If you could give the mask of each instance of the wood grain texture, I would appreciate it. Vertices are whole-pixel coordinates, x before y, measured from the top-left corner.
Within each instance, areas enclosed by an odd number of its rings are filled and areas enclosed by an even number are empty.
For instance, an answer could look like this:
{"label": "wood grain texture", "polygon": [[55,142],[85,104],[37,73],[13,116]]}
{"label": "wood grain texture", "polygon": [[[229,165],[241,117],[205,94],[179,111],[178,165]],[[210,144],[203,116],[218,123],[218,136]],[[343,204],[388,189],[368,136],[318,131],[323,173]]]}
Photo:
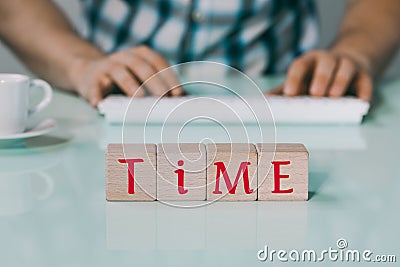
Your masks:
{"label": "wood grain texture", "polygon": [[[257,199],[257,154],[255,146],[251,144],[244,144],[235,143],[231,144],[206,144],[207,156],[207,200],[238,201],[249,201]],[[231,186],[235,186],[235,181],[241,166],[243,166],[243,163],[248,163],[247,167],[249,184],[248,189],[252,190],[252,192],[245,190],[245,185],[243,177],[243,172],[241,172],[236,187],[236,191],[233,193],[228,191],[228,185],[222,173],[221,168],[218,172],[218,169],[222,162],[223,164],[230,181]],[[220,175],[219,186],[217,182],[217,172]]]}
{"label": "wood grain texture", "polygon": [[[300,144],[273,144],[257,144],[258,160],[258,179],[259,183],[258,188],[258,200],[262,201],[269,200],[278,200],[282,201],[291,200],[308,200],[308,152],[304,145]],[[280,188],[284,190],[293,188],[293,193],[273,193],[274,189],[274,167],[271,161],[290,161],[290,164],[280,166],[280,174],[285,175],[289,175],[289,178],[280,179]]]}
{"label": "wood grain texture", "polygon": [[[180,144],[176,143],[174,144],[157,144],[157,164],[158,168],[157,177],[157,199],[160,200],[206,200],[206,152],[205,145],[200,143],[186,143]],[[178,177],[178,173],[175,172],[180,168],[181,177],[184,177],[182,185],[179,189]],[[182,164],[180,167],[178,163]]]}
{"label": "wood grain texture", "polygon": [[[251,144],[206,144],[191,143],[191,144],[132,144],[109,144],[106,159],[106,199],[113,201],[150,201],[155,199],[180,201],[195,200],[245,201],[254,200],[266,201],[273,200],[283,201],[290,200],[308,200],[308,150],[301,144],[259,144],[255,146]],[[135,183],[128,187],[128,164],[120,161],[124,159],[139,159],[144,162],[135,162],[134,167],[134,177]],[[276,170],[281,176],[289,175],[279,179],[281,192],[277,192],[277,183],[274,177]],[[183,177],[180,187],[178,177]],[[285,162],[274,169],[275,164]],[[288,192],[284,190],[293,190],[293,192]]]}
{"label": "wood grain texture", "polygon": [[[151,201],[156,199],[156,146],[153,144],[128,144],[124,145],[120,144],[110,144],[107,149],[106,162],[106,199],[113,201]],[[143,159],[143,162],[139,162],[134,164],[134,177],[135,181],[134,186],[134,194],[128,194],[128,164],[119,162],[120,159]]]}

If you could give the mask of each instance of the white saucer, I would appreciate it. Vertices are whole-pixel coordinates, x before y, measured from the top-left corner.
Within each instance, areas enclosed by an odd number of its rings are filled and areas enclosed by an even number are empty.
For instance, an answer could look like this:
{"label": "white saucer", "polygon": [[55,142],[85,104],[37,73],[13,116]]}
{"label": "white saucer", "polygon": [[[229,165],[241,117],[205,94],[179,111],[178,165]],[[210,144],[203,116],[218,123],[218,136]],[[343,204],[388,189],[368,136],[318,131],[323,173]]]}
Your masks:
{"label": "white saucer", "polygon": [[53,119],[45,119],[43,120],[28,126],[24,133],[13,134],[5,136],[0,136],[0,140],[11,140],[24,139],[38,136],[46,134],[54,130],[57,126],[57,122]]}

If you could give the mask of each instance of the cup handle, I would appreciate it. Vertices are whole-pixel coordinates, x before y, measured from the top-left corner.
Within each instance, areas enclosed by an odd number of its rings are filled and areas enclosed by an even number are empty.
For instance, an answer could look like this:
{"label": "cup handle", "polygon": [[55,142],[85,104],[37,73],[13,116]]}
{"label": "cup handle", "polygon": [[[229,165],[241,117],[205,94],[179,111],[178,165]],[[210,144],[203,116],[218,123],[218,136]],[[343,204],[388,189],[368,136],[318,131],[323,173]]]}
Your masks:
{"label": "cup handle", "polygon": [[46,107],[51,101],[53,96],[52,88],[48,83],[43,80],[37,79],[35,79],[31,81],[30,88],[36,88],[34,87],[41,88],[44,92],[44,96],[40,103],[33,107],[29,110],[29,115],[32,115],[40,111]]}

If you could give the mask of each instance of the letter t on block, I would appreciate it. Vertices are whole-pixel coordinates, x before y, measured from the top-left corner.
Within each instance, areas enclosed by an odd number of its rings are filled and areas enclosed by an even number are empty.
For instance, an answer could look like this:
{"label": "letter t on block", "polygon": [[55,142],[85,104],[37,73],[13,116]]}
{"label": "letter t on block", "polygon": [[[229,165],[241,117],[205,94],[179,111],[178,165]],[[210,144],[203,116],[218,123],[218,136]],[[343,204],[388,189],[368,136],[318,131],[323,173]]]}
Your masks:
{"label": "letter t on block", "polygon": [[308,200],[308,152],[303,144],[257,144],[258,158],[258,200],[278,200],[282,201],[287,200]]}
{"label": "letter t on block", "polygon": [[106,196],[107,200],[118,201],[151,201],[156,199],[156,146],[153,144],[125,144],[110,144],[108,147],[106,159]]}

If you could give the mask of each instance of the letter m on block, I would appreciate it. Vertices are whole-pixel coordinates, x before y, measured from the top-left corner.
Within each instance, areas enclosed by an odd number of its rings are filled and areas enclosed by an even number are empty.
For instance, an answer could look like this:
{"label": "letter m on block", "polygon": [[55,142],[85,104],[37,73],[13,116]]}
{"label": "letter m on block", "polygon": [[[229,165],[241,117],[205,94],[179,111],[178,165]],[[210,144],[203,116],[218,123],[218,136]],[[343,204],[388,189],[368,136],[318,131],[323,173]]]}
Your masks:
{"label": "letter m on block", "polygon": [[216,174],[216,182],[215,189],[212,194],[222,194],[222,191],[220,189],[221,172],[224,179],[227,188],[229,193],[231,194],[235,194],[237,186],[238,183],[241,175],[243,174],[243,179],[244,189],[246,194],[251,194],[254,190],[250,188],[249,176],[248,169],[248,165],[252,164],[249,162],[242,162],[239,167],[234,183],[232,185],[230,178],[228,174],[225,166],[223,162],[216,162],[213,164],[217,167]]}

